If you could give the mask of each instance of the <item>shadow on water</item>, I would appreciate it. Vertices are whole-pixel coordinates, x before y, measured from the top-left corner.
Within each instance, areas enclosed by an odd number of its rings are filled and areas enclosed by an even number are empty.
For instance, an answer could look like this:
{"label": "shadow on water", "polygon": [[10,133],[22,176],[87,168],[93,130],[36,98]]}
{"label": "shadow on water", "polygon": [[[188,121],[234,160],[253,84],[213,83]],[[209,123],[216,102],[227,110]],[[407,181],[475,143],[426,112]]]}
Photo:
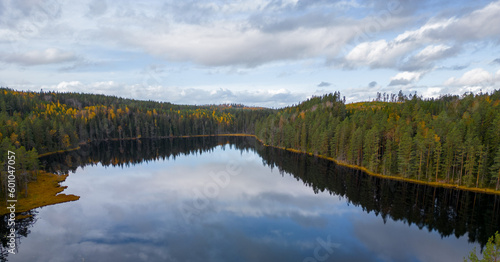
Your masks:
{"label": "shadow on water", "polygon": [[[499,212],[500,206],[499,196],[456,190],[458,189],[440,188],[391,180],[382,179],[368,175],[361,171],[339,166],[330,161],[303,154],[296,153],[264,146],[251,137],[199,137],[197,138],[177,138],[157,140],[151,139],[143,139],[139,141],[124,141],[102,142],[83,147],[81,150],[48,156],[40,159],[45,170],[52,173],[65,174],[75,172],[78,167],[98,164],[125,167],[144,162],[169,159],[174,159],[181,155],[200,154],[212,152],[217,146],[230,147],[242,151],[253,151],[259,154],[265,166],[276,168],[283,174],[288,173],[316,192],[328,192],[333,196],[345,197],[348,203],[361,207],[367,213],[373,212],[385,221],[389,219],[415,225],[422,229],[435,230],[443,237],[454,235],[458,237],[467,235],[469,242],[477,242],[483,247],[490,236],[494,234],[500,227]],[[18,234],[18,243],[20,237],[27,237],[30,228],[36,221],[36,210],[27,212],[31,215],[16,221],[16,230]],[[8,228],[6,222],[8,218],[5,216],[0,219],[1,247],[0,261],[6,261],[8,253],[6,235]]]}

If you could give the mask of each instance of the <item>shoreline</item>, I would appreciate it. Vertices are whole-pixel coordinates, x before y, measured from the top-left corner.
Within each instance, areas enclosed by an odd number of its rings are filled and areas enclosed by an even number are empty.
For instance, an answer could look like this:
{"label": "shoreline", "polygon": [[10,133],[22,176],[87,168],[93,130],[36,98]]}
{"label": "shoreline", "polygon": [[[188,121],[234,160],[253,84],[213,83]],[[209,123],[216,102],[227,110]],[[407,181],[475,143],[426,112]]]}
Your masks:
{"label": "shoreline", "polygon": [[[29,182],[27,186],[28,190],[27,197],[20,197],[17,199],[15,213],[16,215],[31,210],[38,208],[68,202],[80,200],[80,197],[72,194],[66,194],[62,193],[67,187],[60,184],[65,181],[68,175],[59,175],[42,171],[37,171],[39,172],[36,176],[37,180]],[[8,214],[8,209],[3,208],[0,212],[0,215]],[[24,189],[19,195],[25,194]]]}
{"label": "shoreline", "polygon": [[233,133],[229,134],[221,134],[199,135],[169,136],[165,136],[152,138],[148,137],[123,138],[121,139],[117,138],[94,141],[83,142],[79,144],[80,146],[73,148],[40,154],[38,156],[39,158],[55,154],[79,150],[81,145],[86,145],[93,142],[110,141],[150,139],[182,138],[207,137],[220,137],[224,136],[233,137],[253,137],[263,145],[265,146],[302,154],[306,154],[331,161],[338,165],[362,171],[368,175],[380,178],[413,183],[435,187],[449,188],[478,193],[500,195],[500,191],[488,188],[482,188],[468,187],[466,186],[447,183],[424,181],[411,178],[407,178],[400,176],[392,176],[375,173],[369,170],[365,167],[349,164],[334,158],[302,151],[297,149],[275,146],[266,144],[259,138],[255,135],[242,133]]}

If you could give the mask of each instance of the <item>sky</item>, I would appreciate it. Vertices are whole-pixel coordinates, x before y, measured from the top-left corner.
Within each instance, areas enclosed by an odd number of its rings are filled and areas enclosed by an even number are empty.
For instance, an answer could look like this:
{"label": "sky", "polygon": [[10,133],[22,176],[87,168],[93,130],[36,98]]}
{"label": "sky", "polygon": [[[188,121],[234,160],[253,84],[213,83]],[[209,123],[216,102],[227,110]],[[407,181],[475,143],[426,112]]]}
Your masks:
{"label": "sky", "polygon": [[339,91],[347,102],[367,101],[375,98],[378,93],[398,93],[400,89],[406,94],[417,94],[427,98],[450,94],[462,95],[467,92],[490,92],[500,88],[500,1],[375,0],[371,1],[342,0],[338,1],[309,0],[165,1],[116,1],[0,0],[0,86],[21,90],[96,93],[136,99],[196,105],[230,103],[277,108],[296,104],[311,97]]}

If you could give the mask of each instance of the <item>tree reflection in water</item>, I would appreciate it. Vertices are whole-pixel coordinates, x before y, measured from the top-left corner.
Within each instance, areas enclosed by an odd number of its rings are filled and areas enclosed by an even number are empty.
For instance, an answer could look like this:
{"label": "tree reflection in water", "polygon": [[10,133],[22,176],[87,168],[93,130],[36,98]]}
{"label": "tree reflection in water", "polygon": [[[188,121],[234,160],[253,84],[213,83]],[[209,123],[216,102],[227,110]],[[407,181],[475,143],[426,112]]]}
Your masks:
{"label": "tree reflection in water", "polygon": [[[119,166],[124,167],[144,162],[176,158],[181,155],[210,153],[219,145],[234,147],[239,150],[254,151],[259,154],[265,166],[276,168],[283,174],[290,174],[317,192],[327,191],[333,196],[345,197],[348,203],[361,207],[367,213],[373,212],[384,220],[390,219],[416,225],[421,229],[435,230],[443,237],[453,235],[460,237],[467,234],[469,242],[477,242],[483,247],[488,238],[500,229],[499,210],[499,196],[458,190],[449,188],[439,188],[406,182],[382,179],[368,175],[361,171],[337,165],[331,161],[311,156],[264,146],[252,137],[198,137],[196,138],[148,139],[127,141],[102,142],[83,147],[81,150],[48,156],[40,159],[46,171],[61,174],[75,172],[77,168],[100,163],[105,166]],[[35,223],[37,211],[32,210],[22,219],[16,221],[16,230],[18,234],[18,245],[21,237],[27,237],[30,227]],[[5,215],[0,223],[2,245],[0,261],[6,261],[7,254],[6,243],[7,224]]]}

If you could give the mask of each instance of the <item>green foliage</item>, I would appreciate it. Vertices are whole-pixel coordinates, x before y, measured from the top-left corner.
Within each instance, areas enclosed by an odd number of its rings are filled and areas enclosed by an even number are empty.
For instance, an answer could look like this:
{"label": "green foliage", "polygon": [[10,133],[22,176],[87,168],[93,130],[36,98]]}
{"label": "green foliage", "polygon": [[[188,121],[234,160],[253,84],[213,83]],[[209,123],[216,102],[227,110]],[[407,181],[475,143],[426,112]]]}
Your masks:
{"label": "green foliage", "polygon": [[499,188],[500,182],[500,146],[499,146],[496,152],[495,156],[493,160],[493,163],[490,168],[491,173],[491,182],[496,184],[496,190],[500,189]]}
{"label": "green foliage", "polygon": [[483,258],[479,259],[477,255],[476,248],[472,249],[474,250],[470,252],[468,259],[464,258],[465,262],[469,261],[474,262],[493,262],[500,261],[500,235],[497,230],[494,236],[491,236],[488,241],[483,251]]}
{"label": "green foliage", "polygon": [[[290,147],[311,153],[323,155],[354,165],[362,166],[373,172],[416,179],[426,181],[452,183],[474,187],[500,188],[500,137],[497,132],[500,128],[500,90],[492,93],[468,94],[461,96],[443,96],[438,99],[423,99],[415,95],[407,97],[401,92],[397,95],[379,95],[376,102],[362,102],[345,105],[338,93],[312,98],[299,105],[281,109],[256,125],[256,135],[268,144],[284,147]],[[295,146],[282,138],[295,138]],[[259,136],[265,132],[266,136]]]}
{"label": "green foliage", "polygon": [[[72,93],[38,92],[20,92],[5,88],[0,88],[0,161],[4,161],[8,150],[16,151],[16,169],[21,176],[16,181],[19,186],[23,186],[32,179],[26,170],[36,170],[38,166],[38,154],[76,148],[79,144],[93,141],[117,139],[150,138],[159,138],[173,136],[206,135],[232,133],[242,133],[253,134],[257,120],[269,116],[274,110],[244,107],[240,105],[223,105],[193,106],[118,98],[113,96]],[[3,185],[6,181],[6,165],[2,165],[0,181]],[[5,187],[1,186],[0,193],[5,192]]]}
{"label": "green foliage", "polygon": [[[269,145],[296,149],[333,158],[354,165],[362,166],[373,172],[406,177],[427,181],[445,182],[478,187],[500,188],[500,103],[500,91],[495,91],[491,94],[465,94],[461,96],[443,96],[438,99],[423,99],[415,95],[406,96],[401,92],[396,95],[379,95],[375,102],[363,102],[347,105],[338,92],[318,97],[314,97],[298,105],[276,110],[246,107],[239,105],[209,105],[205,106],[175,105],[170,103],[125,99],[112,96],[72,93],[38,92],[20,92],[0,87],[0,153],[4,155],[8,148],[28,152],[44,153],[75,148],[81,143],[104,140],[146,138],[162,138],[175,136],[206,135],[234,133],[254,134]],[[22,167],[30,170],[35,166],[34,153],[19,154],[28,159]]]}

